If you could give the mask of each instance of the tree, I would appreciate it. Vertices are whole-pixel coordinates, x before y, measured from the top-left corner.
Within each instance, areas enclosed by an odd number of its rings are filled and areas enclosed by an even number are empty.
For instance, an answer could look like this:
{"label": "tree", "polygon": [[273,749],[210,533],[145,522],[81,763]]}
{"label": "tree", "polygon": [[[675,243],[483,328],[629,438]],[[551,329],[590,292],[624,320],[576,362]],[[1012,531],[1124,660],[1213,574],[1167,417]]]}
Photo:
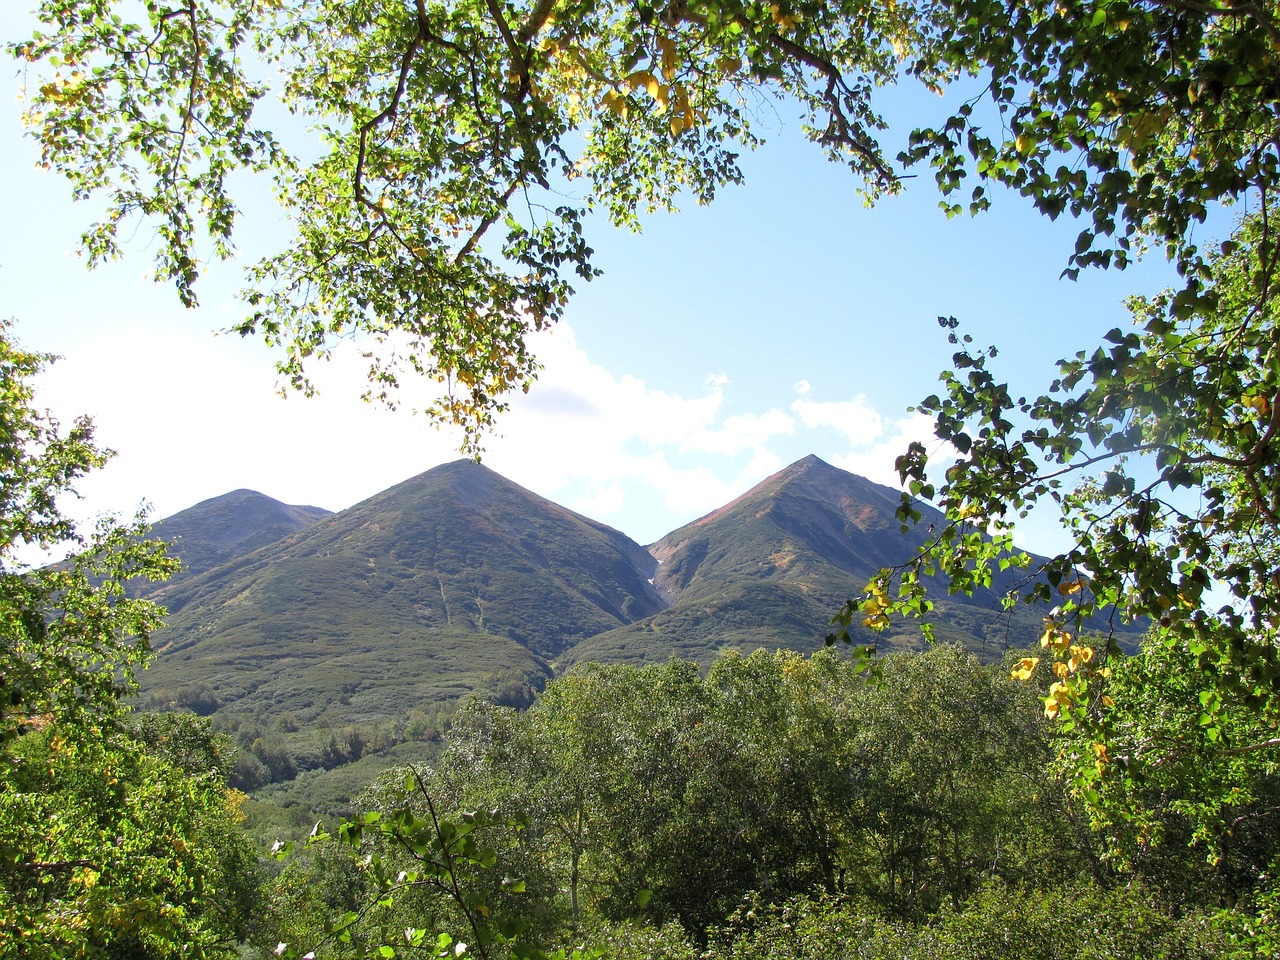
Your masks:
{"label": "tree", "polygon": [[[872,193],[897,189],[897,179],[872,134],[881,123],[869,106],[870,90],[897,77],[904,58],[932,43],[937,26],[915,8],[851,0],[748,4],[497,0],[263,3],[258,0],[148,0],[142,22],[131,22],[134,7],[112,0],[43,0],[40,32],[9,49],[40,72],[28,85],[27,125],[42,147],[42,163],[68,177],[77,196],[101,195],[107,213],[83,235],[91,262],[119,256],[118,231],[135,217],[155,222],[158,280],[173,283],[184,303],[195,304],[198,270],[205,257],[230,257],[237,214],[232,175],[243,168],[274,176],[281,203],[297,226],[291,246],[251,267],[247,316],[236,327],[288,348],[282,370],[295,386],[306,388],[305,363],[352,333],[376,341],[369,392],[386,396],[404,370],[437,378],[449,391],[432,412],[468,428],[468,443],[537,368],[524,339],[559,318],[575,277],[587,281],[596,273],[581,222],[588,210],[602,209],[615,224],[637,229],[641,211],[673,208],[681,195],[709,203],[720,186],[740,179],[735,150],[755,145],[748,99],[775,92],[797,99],[808,113],[807,136],[867,180]],[[285,142],[298,125],[273,131],[258,124],[254,106],[271,97],[312,125],[315,136]],[[931,80],[938,74],[925,56],[911,70]]]}
{"label": "tree", "polygon": [[855,787],[852,816],[862,829],[853,836],[849,884],[891,912],[918,919],[936,911],[945,901],[958,908],[983,881],[995,876],[1019,883],[1036,875],[1046,862],[1080,860],[1063,825],[1056,784],[1045,770],[1051,752],[1048,731],[1026,690],[982,665],[961,647],[939,646],[920,654],[895,654],[883,660],[883,681],[870,685],[853,700],[850,720]]}
{"label": "tree", "polygon": [[[1231,903],[1245,917],[1273,894],[1275,859],[1280,828],[1280,781],[1277,777],[1274,728],[1234,696],[1209,715],[1205,701],[1222,693],[1203,672],[1187,670],[1175,651],[1156,643],[1138,654],[1118,660],[1109,689],[1116,702],[1105,718],[1105,738],[1099,741],[1096,728],[1083,727],[1074,735],[1063,738],[1061,752],[1096,835],[1104,841],[1111,863],[1159,891],[1175,904]],[[1258,920],[1257,929],[1275,936],[1274,924]]]}
{"label": "tree", "polygon": [[[1089,723],[1110,700],[1101,667],[1109,642],[1095,653],[1078,642],[1079,622],[1090,617],[1149,620],[1157,626],[1151,641],[1176,650],[1185,669],[1208,672],[1208,713],[1233,696],[1272,720],[1280,709],[1275,538],[1280,508],[1280,383],[1277,379],[1275,193],[1280,175],[1280,148],[1274,136],[1280,79],[1273,51],[1280,36],[1275,5],[1200,5],[1162,0],[1034,3],[1018,0],[959,0],[950,7],[955,29],[936,51],[945,71],[981,76],[986,90],[937,129],[917,130],[904,161],[932,164],[942,191],[953,195],[975,177],[968,209],[986,209],[991,183],[1017,190],[1050,218],[1069,212],[1084,222],[1065,274],[1089,267],[1123,267],[1146,248],[1161,248],[1185,278],[1182,287],[1129,303],[1135,324],[1061,362],[1058,374],[1040,396],[1017,398],[995,373],[997,349],[975,350],[951,317],[940,320],[959,349],[941,392],[920,404],[935,420],[944,458],[958,457],[939,485],[929,480],[929,451],[917,443],[898,462],[912,494],[938,500],[949,521],[920,555],[881,575],[843,613],[878,624],[886,611],[925,612],[920,576],[938,570],[960,591],[989,584],[993,566],[1030,562],[1012,547],[1011,523],[1039,504],[1060,508],[1075,545],[1044,563],[1018,599],[1055,602],[1043,635],[1061,670],[1045,709],[1069,723]],[[1214,205],[1235,202],[1246,205],[1232,237],[1206,245],[1196,231]],[[904,501],[903,520],[919,515]]]}
{"label": "tree", "polygon": [[[176,563],[164,557],[163,544],[142,540],[142,524],[122,525],[106,520],[86,539],[59,510],[58,499],[71,494],[76,480],[104,463],[110,454],[94,447],[91,421],[80,417],[65,434],[57,421],[35,409],[31,380],[51,361],[50,357],[24,351],[9,339],[7,324],[0,322],[0,628],[0,654],[5,668],[0,681],[0,757],[5,756],[19,734],[50,719],[81,726],[103,727],[120,717],[120,694],[131,689],[135,673],[149,654],[147,636],[161,624],[157,605],[125,596],[125,583],[139,577],[164,578]],[[75,551],[62,563],[31,569],[20,554],[23,549],[57,551],[60,547]]]}
{"label": "tree", "polygon": [[[68,176],[77,195],[103,194],[108,214],[84,236],[91,260],[118,255],[117,229],[135,214],[157,221],[159,275],[192,303],[204,232],[213,255],[228,256],[236,217],[230,174],[243,168],[273,173],[298,230],[292,246],[250,269],[249,314],[237,327],[289,348],[283,371],[305,389],[305,362],[349,333],[379,341],[369,390],[385,397],[405,368],[440,379],[450,389],[433,412],[466,426],[468,446],[535,368],[525,337],[560,316],[572,279],[594,275],[582,214],[598,207],[623,226],[686,195],[704,203],[739,176],[733,150],[756,143],[744,99],[769,93],[794,98],[809,112],[807,135],[866,181],[870,196],[897,191],[900,176],[878,146],[873,87],[911,76],[931,86],[977,77],[984,91],[937,128],[916,130],[901,163],[933,166],[948,214],[966,209],[954,196],[971,179],[968,210],[985,210],[994,184],[1022,194],[1049,218],[1071,213],[1084,223],[1065,271],[1124,266],[1153,247],[1176,263],[1184,285],[1133,307],[1135,325],[1066,360],[1043,395],[1018,399],[994,372],[995,350],[975,351],[946,318],[959,349],[942,393],[924,401],[951,465],[941,485],[930,481],[928,450],[914,445],[898,464],[914,495],[937,499],[949,517],[926,550],[876,579],[842,614],[878,626],[893,612],[927,613],[920,577],[938,571],[959,591],[990,583],[992,565],[1030,562],[1012,547],[1009,523],[1039,503],[1059,505],[1077,541],[1029,579],[1025,599],[1060,601],[1044,634],[1064,670],[1045,707],[1071,724],[1088,721],[1104,703],[1103,650],[1076,653],[1079,617],[1151,618],[1188,667],[1212,672],[1214,686],[1275,717],[1280,666],[1274,635],[1280,599],[1268,542],[1280,526],[1280,375],[1276,371],[1274,194],[1280,178],[1280,142],[1275,137],[1280,71],[1276,4],[1137,0],[919,0],[915,3],[702,0],[582,4],[554,0],[436,3],[222,0],[149,1],[145,23],[123,20],[112,0],[44,0],[39,13],[49,29],[11,48],[37,70],[26,118],[49,166]],[[254,104],[271,95],[315,125],[321,143],[290,147],[254,120]],[[1196,231],[1213,205],[1240,201],[1248,208],[1230,239],[1205,247]],[[1237,598],[1224,605],[1213,583]]]}
{"label": "tree", "polygon": [[[94,445],[91,422],[81,418],[68,430],[35,408],[31,380],[51,358],[21,350],[0,326],[0,662],[0,954],[48,957],[129,955],[143,957],[206,956],[229,951],[242,933],[254,866],[239,830],[236,798],[225,788],[225,758],[207,725],[174,720],[132,724],[123,697],[134,690],[134,674],[149,656],[148,635],[161,621],[156,605],[126,595],[125,582],[140,576],[163,577],[174,567],[160,543],[142,540],[144,526],[103,520],[87,539],[59,510],[59,499],[74,493],[74,482],[109,456]],[[32,569],[18,552],[25,546],[72,552],[57,564]]]}

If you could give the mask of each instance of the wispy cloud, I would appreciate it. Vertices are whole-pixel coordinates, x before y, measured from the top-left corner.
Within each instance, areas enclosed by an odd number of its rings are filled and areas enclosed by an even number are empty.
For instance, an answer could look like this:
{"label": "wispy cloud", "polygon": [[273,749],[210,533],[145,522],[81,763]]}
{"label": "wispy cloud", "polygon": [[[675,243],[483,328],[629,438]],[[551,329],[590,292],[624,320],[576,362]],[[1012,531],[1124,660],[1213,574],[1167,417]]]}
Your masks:
{"label": "wispy cloud", "polygon": [[[430,401],[430,384],[409,384],[397,412],[358,401],[368,364],[354,346],[343,346],[314,372],[319,396],[279,398],[270,362],[257,345],[188,328],[147,326],[91,339],[60,362],[42,379],[40,400],[67,419],[82,411],[96,417],[100,440],[120,453],[102,476],[84,482],[85,510],[129,511],[143,500],[151,501],[158,517],[238,487],[249,487],[283,500],[340,509],[458,455],[458,435],[434,428],[411,410]],[[888,420],[863,397],[819,401],[804,383],[788,408],[731,409],[729,380],[712,370],[687,396],[653,388],[636,375],[608,371],[587,356],[566,324],[535,343],[544,373],[528,394],[516,397],[487,448],[485,460],[492,468],[539,493],[645,541],[710,511],[809,451],[880,482],[894,482],[892,459],[926,428],[923,416]]]}

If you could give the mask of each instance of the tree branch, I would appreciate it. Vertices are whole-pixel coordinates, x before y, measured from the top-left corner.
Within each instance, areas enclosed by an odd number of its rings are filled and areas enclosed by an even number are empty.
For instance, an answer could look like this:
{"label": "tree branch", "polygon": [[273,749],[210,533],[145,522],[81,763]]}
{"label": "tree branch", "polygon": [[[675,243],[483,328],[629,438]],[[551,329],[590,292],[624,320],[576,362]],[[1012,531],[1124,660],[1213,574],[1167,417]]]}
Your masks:
{"label": "tree branch", "polygon": [[541,30],[547,23],[556,4],[557,0],[539,0],[530,13],[525,25],[519,30],[518,38],[521,43],[528,44]]}
{"label": "tree branch", "polygon": [[1256,21],[1275,45],[1280,45],[1280,32],[1271,16],[1262,8],[1253,3],[1228,0],[1228,5],[1224,7],[1187,0],[1149,0],[1153,6],[1197,14],[1208,19],[1227,17],[1246,16]]}
{"label": "tree branch", "polygon": [[408,74],[413,61],[426,38],[422,28],[426,15],[424,0],[416,0],[418,29],[401,59],[396,88],[389,103],[375,116],[359,127],[359,145],[355,171],[353,177],[353,191],[357,202],[375,211],[380,218],[385,219],[384,211],[365,197],[363,185],[364,167],[367,155],[368,139],[371,133],[388,119],[395,117],[406,88]]}
{"label": "tree branch", "polygon": [[186,13],[190,22],[192,36],[191,59],[191,75],[186,105],[184,109],[179,142],[175,151],[169,173],[170,183],[176,182],[187,138],[193,121],[200,74],[200,55],[201,41],[196,8],[194,0],[189,0],[187,7],[181,11],[173,11],[173,13]]}

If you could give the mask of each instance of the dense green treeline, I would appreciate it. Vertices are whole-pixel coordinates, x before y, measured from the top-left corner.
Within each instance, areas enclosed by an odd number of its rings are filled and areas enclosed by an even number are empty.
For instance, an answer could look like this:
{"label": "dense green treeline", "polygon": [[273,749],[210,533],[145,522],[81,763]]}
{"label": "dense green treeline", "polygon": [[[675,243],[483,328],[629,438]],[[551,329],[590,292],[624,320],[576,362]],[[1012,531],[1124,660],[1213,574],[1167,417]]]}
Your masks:
{"label": "dense green treeline", "polygon": [[[1280,846],[1275,771],[1252,750],[1221,756],[1237,773],[1210,765],[1202,779],[1102,775],[1085,789],[1061,777],[1057,758],[1088,747],[1047,723],[1039,692],[956,647],[937,647],[922,654],[889,656],[873,682],[836,654],[725,656],[703,677],[694,664],[674,661],[663,667],[584,666],[551,684],[527,712],[475,702],[459,714],[438,764],[387,773],[359,799],[360,814],[340,838],[297,851],[263,890],[270,940],[321,956],[363,956],[381,946],[404,952],[414,930],[444,931],[476,953],[530,955],[571,945],[614,956],[797,957],[1270,956],[1276,945],[1271,876]],[[1158,685],[1159,652],[1117,666],[1117,682]],[[472,846],[448,854],[456,823]],[[1107,818],[1123,803],[1135,818]]]}

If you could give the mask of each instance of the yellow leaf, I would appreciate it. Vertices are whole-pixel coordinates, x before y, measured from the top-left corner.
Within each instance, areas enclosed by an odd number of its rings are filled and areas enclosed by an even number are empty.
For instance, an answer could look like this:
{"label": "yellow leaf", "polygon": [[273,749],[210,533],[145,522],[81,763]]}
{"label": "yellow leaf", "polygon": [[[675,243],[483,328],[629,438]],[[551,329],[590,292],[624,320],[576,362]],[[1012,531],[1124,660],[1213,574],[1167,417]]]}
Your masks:
{"label": "yellow leaf", "polygon": [[1266,416],[1270,414],[1270,405],[1269,401],[1265,396],[1253,395],[1241,397],[1241,403],[1261,415]]}
{"label": "yellow leaf", "polygon": [[657,42],[661,52],[661,71],[664,78],[669,81],[674,79],[676,72],[676,44],[667,37],[658,36]]}
{"label": "yellow leaf", "polygon": [[1057,625],[1051,621],[1046,621],[1046,629],[1040,640],[1040,646],[1045,647],[1050,647],[1060,651],[1065,650],[1069,645],[1073,636],[1070,632],[1059,629]]}
{"label": "yellow leaf", "polygon": [[626,77],[624,81],[631,89],[637,91],[642,89],[651,90],[650,84],[656,84],[657,80],[651,72],[646,70],[634,72]]}
{"label": "yellow leaf", "polygon": [[799,14],[782,13],[781,3],[773,3],[770,8],[771,16],[775,23],[779,25],[784,31],[793,29],[799,21]]}
{"label": "yellow leaf", "polygon": [[1094,651],[1092,647],[1085,645],[1071,645],[1070,651],[1073,661],[1077,661],[1082,664],[1087,664],[1093,659]]}
{"label": "yellow leaf", "polygon": [[618,116],[624,118],[628,115],[629,107],[626,97],[615,90],[606,90],[602,97],[602,101],[605,107]]}
{"label": "yellow leaf", "polygon": [[1011,672],[1011,679],[1026,681],[1032,678],[1041,658],[1029,657],[1020,660],[1016,666]]}
{"label": "yellow leaf", "polygon": [[1066,582],[1059,585],[1058,591],[1062,597],[1066,597],[1072,594],[1079,593],[1085,584],[1083,578],[1079,578],[1075,580]]}

